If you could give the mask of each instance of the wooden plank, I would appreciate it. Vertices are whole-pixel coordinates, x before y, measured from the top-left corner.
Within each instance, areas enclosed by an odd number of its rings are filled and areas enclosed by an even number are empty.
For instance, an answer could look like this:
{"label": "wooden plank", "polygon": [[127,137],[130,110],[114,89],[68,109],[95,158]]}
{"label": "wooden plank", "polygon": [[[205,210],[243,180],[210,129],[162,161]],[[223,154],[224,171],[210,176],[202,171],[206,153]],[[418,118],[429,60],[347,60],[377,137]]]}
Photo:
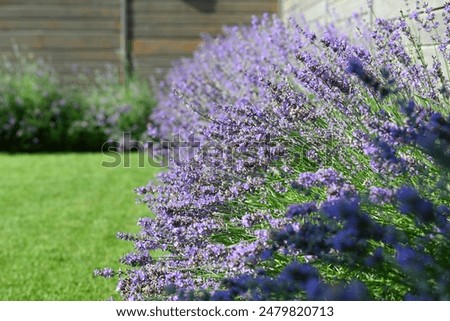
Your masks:
{"label": "wooden plank", "polygon": [[46,36],[50,37],[59,36],[72,36],[76,35],[85,36],[110,37],[119,37],[118,31],[114,30],[97,30],[93,29],[87,30],[75,30],[77,31],[69,30],[47,29],[49,30],[28,29],[30,30],[3,30],[1,34],[6,37],[25,36]]}
{"label": "wooden plank", "polygon": [[55,69],[64,69],[68,70],[69,68],[72,69],[77,69],[90,68],[99,69],[104,68],[108,66],[118,66],[117,61],[110,61],[104,60],[106,61],[93,61],[71,62],[53,62],[52,65]]}
{"label": "wooden plank", "polygon": [[146,66],[163,66],[170,67],[174,63],[180,59],[185,57],[187,56],[175,55],[149,55],[145,56],[139,56],[135,58],[135,62],[137,65],[145,67]]}
{"label": "wooden plank", "polygon": [[37,49],[53,49],[68,48],[72,49],[81,48],[91,48],[114,49],[119,48],[119,37],[108,35],[103,36],[99,35],[79,35],[73,34],[48,36],[43,34],[39,35],[5,35],[4,33],[0,33],[0,48],[11,48],[11,46],[16,44],[25,46],[32,50]]}
{"label": "wooden plank", "polygon": [[156,78],[156,81],[160,81],[164,79],[165,75],[168,73],[171,68],[169,67],[144,67],[140,66],[140,67],[136,69],[136,73],[141,77],[147,79]]}
{"label": "wooden plank", "polygon": [[[32,3],[38,5],[94,5],[99,6],[97,5],[108,6],[119,6],[119,0],[32,0]],[[0,7],[3,5],[30,5],[31,0],[0,0]]]}
{"label": "wooden plank", "polygon": [[164,73],[167,73],[172,67],[172,65],[171,64],[165,65],[158,64],[148,65],[143,65],[138,63],[140,62],[137,62],[136,65],[136,70],[139,70],[139,74],[145,76],[152,75],[150,74],[158,73],[158,70],[164,70]]}
{"label": "wooden plank", "polygon": [[189,40],[183,39],[173,40],[163,39],[147,40],[137,39],[132,42],[132,51],[134,56],[147,55],[174,54],[189,54],[195,50],[201,42],[201,40]]}
{"label": "wooden plank", "polygon": [[[178,3],[182,2],[199,3],[214,2],[218,3],[222,2],[227,3],[231,3],[238,4],[243,2],[243,1],[244,0],[130,0],[136,3],[145,3],[151,1],[157,3],[167,3],[174,2]],[[252,3],[268,3],[277,2],[277,0],[245,0],[244,2]],[[57,0],[39,0],[42,1],[59,1]],[[297,1],[314,1],[312,0],[294,0]]]}
{"label": "wooden plank", "polygon": [[132,2],[132,10],[136,12],[149,12],[172,13],[189,13],[208,12],[233,13],[248,13],[253,14],[267,12],[277,12],[278,7],[277,5],[277,1],[244,1],[240,2],[220,1],[214,4],[210,0],[204,1],[197,1],[195,6],[183,1],[168,1],[160,2],[156,1]]}
{"label": "wooden plank", "polygon": [[157,24],[157,25],[137,25],[133,31],[133,36],[140,39],[151,38],[199,38],[200,34],[205,33],[215,35],[221,32],[223,26],[219,25],[211,26],[207,25],[203,26],[194,26],[196,25],[179,27],[167,25],[162,26]]}
{"label": "wooden plank", "polygon": [[166,73],[172,68],[169,66],[142,66],[138,65],[138,69],[137,67],[136,70],[140,75],[147,76],[154,74],[162,73]]}
{"label": "wooden plank", "polygon": [[103,21],[91,20],[77,21],[61,19],[30,19],[22,18],[24,19],[8,20],[0,20],[0,30],[40,30],[47,29],[70,30],[76,32],[80,30],[111,30],[117,32],[120,30],[120,22],[112,20],[108,21],[102,20]]}
{"label": "wooden plank", "polygon": [[245,24],[251,22],[251,14],[228,14],[216,13],[201,15],[193,15],[178,13],[168,15],[164,15],[157,13],[148,13],[136,12],[133,18],[133,26],[144,24],[163,24],[178,25],[189,24],[206,25],[239,24]]}
{"label": "wooden plank", "polygon": [[94,18],[97,19],[119,19],[120,13],[118,9],[114,8],[110,8],[90,6],[72,6],[68,7],[63,5],[59,6],[43,5],[29,5],[25,6],[21,5],[10,5],[1,7],[0,14],[0,19],[25,18],[39,17],[51,19],[55,17],[62,18],[78,18],[82,20],[86,20]]}

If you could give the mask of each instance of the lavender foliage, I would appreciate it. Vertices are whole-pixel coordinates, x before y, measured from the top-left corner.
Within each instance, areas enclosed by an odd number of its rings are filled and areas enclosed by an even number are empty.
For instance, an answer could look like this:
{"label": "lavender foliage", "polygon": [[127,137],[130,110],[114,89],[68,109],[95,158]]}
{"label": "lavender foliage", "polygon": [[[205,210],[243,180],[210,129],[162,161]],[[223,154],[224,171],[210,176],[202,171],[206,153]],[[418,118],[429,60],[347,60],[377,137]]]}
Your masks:
{"label": "lavender foliage", "polygon": [[[292,219],[297,213],[302,215],[296,220],[289,221],[279,229],[272,229],[267,249],[272,254],[263,258],[256,273],[246,274],[224,279],[221,289],[211,292],[179,291],[179,299],[224,300],[360,300],[377,299],[432,300],[450,300],[450,212],[447,194],[443,204],[436,204],[413,187],[404,185],[395,192],[382,188],[372,188],[368,195],[361,192],[357,195],[343,195],[323,201],[319,210],[314,203],[295,204],[289,207],[285,216]],[[314,173],[301,173],[295,188],[312,188],[317,184],[330,186],[336,183],[336,174],[329,170],[325,171],[320,170]],[[428,136],[435,130],[434,119],[440,115],[433,113],[428,123],[415,124],[415,128],[422,128],[422,132],[409,143],[434,158],[436,154],[420,143],[423,136]],[[378,211],[393,211],[391,219],[395,218],[395,212],[407,216],[410,225],[388,222],[377,222]],[[277,258],[287,256],[293,256],[305,263],[292,262],[281,270],[276,270]],[[325,264],[341,271],[334,274],[332,280],[318,272]],[[420,188],[429,192],[435,192],[440,188],[429,181],[422,181]],[[440,177],[448,183],[450,163],[440,165]],[[445,135],[438,138],[432,143],[446,148],[449,141]],[[450,119],[441,121],[441,126],[448,126]],[[380,207],[370,216],[374,203]],[[391,286],[380,287],[374,284],[380,282]]]}
{"label": "lavender foliage", "polygon": [[[404,17],[390,20],[377,19],[373,29],[360,22],[361,36],[350,37],[331,24],[314,31],[306,24],[292,21],[288,26],[276,18],[255,19],[250,27],[229,27],[220,38],[207,40],[191,59],[182,60],[169,74],[159,94],[159,104],[152,115],[148,133],[161,141],[160,152],[170,156],[170,167],[154,182],[136,190],[156,217],[139,220],[140,231],[137,235],[119,234],[119,238],[134,242],[135,253],[130,255],[144,260],[125,260],[132,268],[119,272],[118,292],[127,300],[143,300],[155,298],[179,299],[200,297],[213,299],[294,299],[301,298],[318,299],[407,298],[445,298],[447,294],[448,274],[420,285],[411,276],[421,269],[419,261],[428,262],[425,270],[435,277],[448,265],[448,169],[442,165],[448,164],[447,120],[449,83],[439,63],[430,68],[413,53],[404,49],[416,40]],[[392,290],[380,288],[385,276],[375,281],[371,277],[389,269],[406,278],[385,279],[394,282]],[[331,263],[340,267],[331,278],[329,268]],[[363,35],[370,35],[372,43],[364,46]],[[417,214],[415,204],[430,212]],[[439,248],[439,256],[431,251]],[[419,197],[412,190],[422,191]]]}

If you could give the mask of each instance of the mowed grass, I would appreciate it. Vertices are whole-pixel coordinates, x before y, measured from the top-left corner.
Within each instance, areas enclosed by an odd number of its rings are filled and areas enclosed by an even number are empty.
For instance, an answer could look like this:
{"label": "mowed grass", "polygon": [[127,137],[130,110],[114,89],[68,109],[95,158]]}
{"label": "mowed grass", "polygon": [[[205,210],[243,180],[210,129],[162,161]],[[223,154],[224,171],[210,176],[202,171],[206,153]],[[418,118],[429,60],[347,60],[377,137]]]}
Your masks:
{"label": "mowed grass", "polygon": [[115,291],[116,281],[112,279],[108,280],[93,276],[93,269],[109,266],[115,268],[120,266],[116,259],[133,249],[132,243],[117,240],[115,236],[118,231],[131,232],[138,232],[137,218],[151,215],[145,205],[136,205],[134,188],[146,184],[158,170],[147,165],[143,168],[138,166],[137,154],[131,156],[130,168],[125,168],[121,165],[114,168],[106,168],[101,166],[102,161],[111,161],[111,158],[100,154],[56,154],[14,155],[0,154],[0,300],[104,300],[112,296],[117,298]]}

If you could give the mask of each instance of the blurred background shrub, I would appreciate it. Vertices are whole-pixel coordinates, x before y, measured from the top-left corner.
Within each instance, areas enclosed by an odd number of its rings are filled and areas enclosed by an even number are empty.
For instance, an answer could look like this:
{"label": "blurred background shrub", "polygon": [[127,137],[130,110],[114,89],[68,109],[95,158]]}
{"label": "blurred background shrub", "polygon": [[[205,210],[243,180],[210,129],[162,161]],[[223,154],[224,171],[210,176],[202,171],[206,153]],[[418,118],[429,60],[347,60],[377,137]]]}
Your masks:
{"label": "blurred background shrub", "polygon": [[132,139],[139,139],[146,130],[147,118],[155,103],[148,83],[131,76],[125,82],[121,80],[117,72],[111,68],[96,72],[94,78],[81,74],[77,76],[78,81],[70,84],[63,83],[51,67],[41,60],[36,60],[30,55],[25,55],[16,50],[14,60],[2,59],[0,67],[0,151],[17,152],[78,151],[93,151],[100,150],[105,142],[118,142],[122,144],[123,133],[129,133]]}

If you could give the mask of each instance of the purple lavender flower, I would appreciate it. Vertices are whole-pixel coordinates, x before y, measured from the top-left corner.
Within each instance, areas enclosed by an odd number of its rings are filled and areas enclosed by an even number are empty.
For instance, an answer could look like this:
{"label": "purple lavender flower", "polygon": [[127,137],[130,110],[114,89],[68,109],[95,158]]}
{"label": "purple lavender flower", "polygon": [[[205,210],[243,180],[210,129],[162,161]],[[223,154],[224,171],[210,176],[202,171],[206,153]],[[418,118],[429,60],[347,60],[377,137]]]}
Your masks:
{"label": "purple lavender flower", "polygon": [[385,188],[375,187],[370,187],[369,192],[369,200],[374,203],[383,205],[384,204],[391,203],[394,199],[395,193],[393,190]]}
{"label": "purple lavender flower", "polygon": [[105,268],[103,269],[98,269],[94,271],[94,275],[97,276],[101,276],[107,278],[111,278],[115,276],[115,272],[110,268]]}
{"label": "purple lavender flower", "polygon": [[404,214],[413,214],[419,224],[425,224],[429,223],[434,222],[436,218],[434,210],[432,204],[428,201],[421,198],[419,194],[414,188],[408,187],[402,187],[397,193],[397,198],[401,205],[399,210]]}
{"label": "purple lavender flower", "polygon": [[303,216],[308,215],[318,210],[315,202],[310,202],[308,203],[291,205],[288,210],[285,217],[292,218],[296,216]]}

